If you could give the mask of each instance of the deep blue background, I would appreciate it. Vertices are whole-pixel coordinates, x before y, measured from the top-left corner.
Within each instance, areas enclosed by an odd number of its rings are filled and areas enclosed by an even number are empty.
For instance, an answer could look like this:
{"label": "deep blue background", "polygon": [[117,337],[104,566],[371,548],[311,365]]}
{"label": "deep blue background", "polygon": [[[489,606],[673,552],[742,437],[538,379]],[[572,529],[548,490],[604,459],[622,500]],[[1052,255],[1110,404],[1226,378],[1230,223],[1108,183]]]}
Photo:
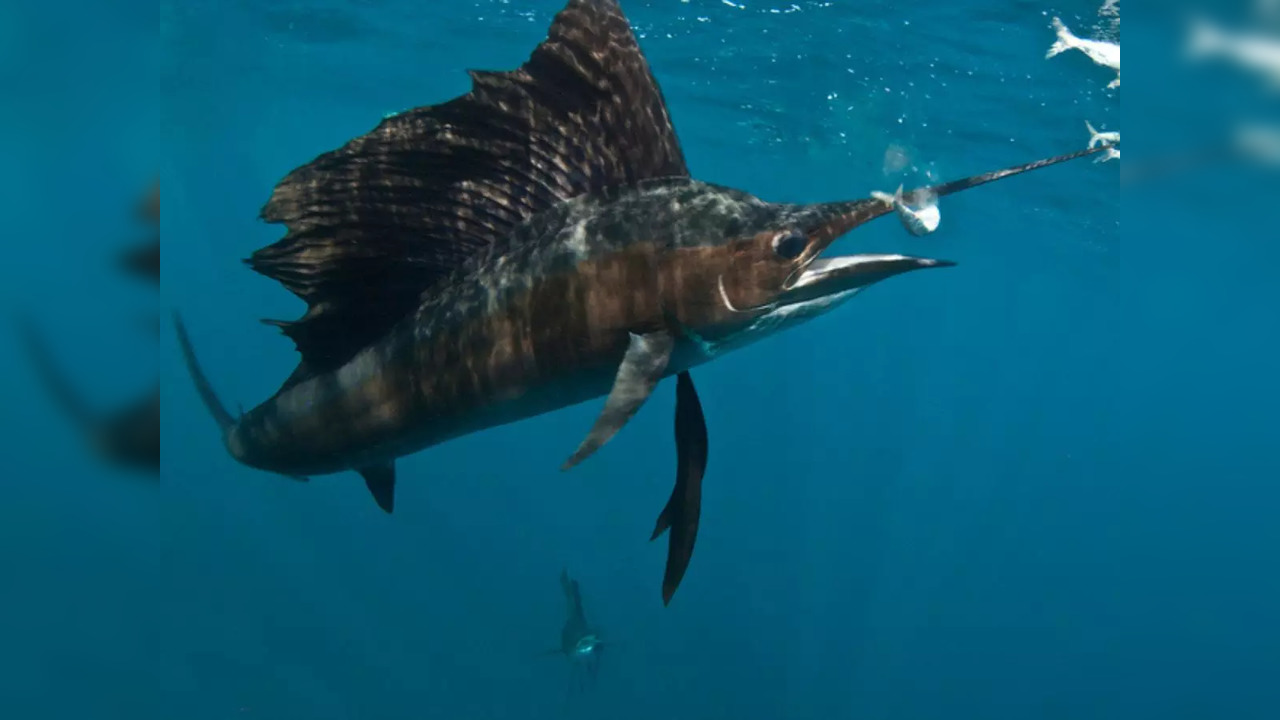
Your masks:
{"label": "deep blue background", "polygon": [[[298,315],[302,303],[239,261],[282,232],[255,219],[275,182],[291,169],[373,127],[384,114],[465,92],[465,68],[514,68],[543,36],[560,0],[443,3],[396,0],[298,3],[205,1],[166,5],[84,2],[4,7],[4,135],[12,167],[0,176],[8,217],[3,302],[35,314],[76,382],[104,408],[143,390],[158,371],[165,385],[164,480],[157,484],[99,468],[53,408],[8,340],[1,344],[6,467],[0,489],[0,717],[262,719],[561,717],[569,675],[562,659],[538,657],[558,641],[562,565],[583,582],[588,611],[614,641],[595,692],[575,700],[575,713],[608,718],[1273,718],[1280,703],[1277,548],[1277,302],[1273,188],[1235,169],[1121,190],[1119,163],[1074,162],[946,199],[938,233],[916,240],[886,219],[843,239],[841,249],[922,253],[959,261],[958,268],[891,279],[823,318],[715,362],[696,372],[713,442],[697,554],[671,608],[659,599],[665,541],[645,542],[673,479],[672,390],[666,384],[607,449],[568,474],[556,470],[594,420],[596,402],[458,440],[402,460],[397,514],[385,517],[350,472],[298,484],[240,467],[226,455],[164,328],[158,350],[141,323],[160,306],[182,310],[213,382],[227,401],[251,406],[272,393],[296,361],[290,344],[256,319]],[[1130,70],[1120,91],[1103,90],[1114,75],[1073,52],[1045,61],[1054,13],[1087,35],[1100,2],[811,2],[626,0],[625,7],[666,95],[694,175],[781,201],[854,198],[926,177],[955,178],[1082,147],[1086,119],[1134,139],[1123,161],[1197,138],[1257,83],[1241,74],[1170,70],[1172,20],[1136,5],[1126,17]],[[164,301],[110,267],[113,254],[146,231],[128,210],[159,170],[163,179]],[[906,146],[922,172],[885,178],[881,162],[890,143]]]}

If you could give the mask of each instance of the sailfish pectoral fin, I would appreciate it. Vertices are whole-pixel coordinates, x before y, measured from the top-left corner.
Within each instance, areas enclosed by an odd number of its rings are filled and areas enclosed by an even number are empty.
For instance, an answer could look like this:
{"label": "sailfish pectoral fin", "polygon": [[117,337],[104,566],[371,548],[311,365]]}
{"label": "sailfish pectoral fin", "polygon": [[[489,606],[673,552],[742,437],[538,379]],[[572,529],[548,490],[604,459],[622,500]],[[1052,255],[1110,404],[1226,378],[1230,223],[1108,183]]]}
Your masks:
{"label": "sailfish pectoral fin", "polygon": [[610,439],[638,410],[647,399],[665,372],[674,346],[674,337],[667,330],[641,334],[631,333],[629,346],[617,372],[614,384],[603,409],[592,429],[574,454],[560,468],[566,470],[574,466],[592,454]]}
{"label": "sailfish pectoral fin", "polygon": [[683,577],[690,562],[699,526],[702,483],[708,457],[708,435],[701,405],[691,377],[687,371],[678,374],[675,426],[677,450],[677,475],[669,501],[657,519],[651,540],[657,539],[663,532],[670,530],[668,553],[662,589],[664,606],[668,605]]}
{"label": "sailfish pectoral fin", "polygon": [[392,514],[394,509],[395,493],[395,466],[393,462],[382,465],[366,467],[359,470],[359,474],[364,478],[366,485],[379,507],[388,514]]}

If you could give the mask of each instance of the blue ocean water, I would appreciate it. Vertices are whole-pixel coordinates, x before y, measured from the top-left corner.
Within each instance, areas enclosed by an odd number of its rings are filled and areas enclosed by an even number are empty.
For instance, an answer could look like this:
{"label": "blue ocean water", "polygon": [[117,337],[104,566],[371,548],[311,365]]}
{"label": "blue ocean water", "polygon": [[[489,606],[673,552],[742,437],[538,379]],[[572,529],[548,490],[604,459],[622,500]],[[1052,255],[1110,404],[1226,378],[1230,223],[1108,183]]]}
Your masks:
{"label": "blue ocean water", "polygon": [[[1237,172],[1122,192],[1119,163],[1072,162],[944,199],[939,232],[915,239],[887,218],[843,238],[841,250],[922,254],[958,261],[957,268],[890,279],[828,315],[718,360],[696,373],[712,443],[697,553],[670,608],[660,602],[665,541],[646,541],[674,476],[673,389],[666,383],[607,448],[568,474],[558,470],[599,411],[595,402],[460,439],[401,460],[396,515],[381,514],[354,473],[295,483],[239,466],[226,455],[163,324],[158,349],[142,322],[159,310],[181,309],[214,384],[229,403],[250,407],[273,392],[297,360],[290,343],[256,320],[299,315],[301,302],[239,261],[282,232],[255,219],[275,183],[289,170],[373,127],[383,115],[466,92],[465,68],[515,68],[542,38],[561,0],[250,2],[7,5],[4,131],[13,168],[0,179],[11,217],[4,300],[37,316],[68,372],[98,404],[126,401],[160,376],[164,389],[164,479],[157,483],[100,467],[42,393],[21,353],[3,343],[6,457],[0,515],[0,717],[324,720],[388,718],[1273,718],[1280,705],[1276,493],[1277,244],[1268,201]],[[1141,49],[1123,89],[1104,90],[1114,74],[1073,52],[1046,61],[1054,14],[1082,33],[1116,31],[1091,0],[909,3],[799,0],[622,0],[667,100],[693,175],[780,201],[838,200],[1002,167],[1084,147],[1084,120],[1129,134],[1137,154],[1187,143],[1223,114],[1222,84],[1247,91],[1247,80],[1224,74],[1172,75],[1164,64],[1170,17],[1134,7],[1124,45]],[[612,641],[594,688],[566,702],[570,668],[553,656],[564,612],[557,577],[563,566],[582,583],[588,612]],[[110,266],[117,249],[144,231],[128,210],[158,172],[163,184],[164,298]],[[903,172],[885,172],[889,149],[909,159]]]}

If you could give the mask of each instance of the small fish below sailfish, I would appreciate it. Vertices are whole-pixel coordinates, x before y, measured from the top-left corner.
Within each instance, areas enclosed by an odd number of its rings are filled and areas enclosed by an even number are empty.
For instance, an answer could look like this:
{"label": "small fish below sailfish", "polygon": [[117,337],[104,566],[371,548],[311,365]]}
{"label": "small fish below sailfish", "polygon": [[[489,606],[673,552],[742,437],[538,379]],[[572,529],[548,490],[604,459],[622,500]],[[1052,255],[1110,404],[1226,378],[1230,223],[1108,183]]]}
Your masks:
{"label": "small fish below sailfish", "polygon": [[573,668],[580,668],[586,673],[579,677],[578,688],[582,690],[587,680],[595,681],[598,674],[600,657],[605,644],[598,629],[588,622],[583,603],[579,583],[568,575],[567,569],[561,569],[560,582],[566,605],[566,619],[561,631],[560,646],[554,650],[548,651],[545,655],[562,655],[572,662]]}
{"label": "small fish below sailfish", "polygon": [[[416,107],[383,119],[373,130],[295,169],[277,184],[260,217],[288,228],[282,239],[253,253],[246,263],[304,299],[309,308],[298,321],[267,320],[293,340],[302,359],[274,396],[236,417],[221,404],[202,370],[180,317],[174,318],[187,368],[232,457],[244,465],[299,479],[354,469],[386,513],[395,509],[396,459],[458,437],[604,397],[603,410],[563,469],[579,464],[603,446],[637,412],[661,380],[676,375],[676,480],[651,537],[670,531],[662,598],[668,605],[689,564],[698,531],[708,431],[690,371],[705,362],[824,313],[880,281],[912,271],[953,266],[949,261],[884,253],[828,254],[836,238],[894,209],[876,198],[805,204],[767,202],[741,190],[692,179],[662,94],[617,0],[569,0],[525,63],[512,71],[471,71],[471,91],[437,105]],[[942,196],[1098,152],[1087,149],[902,194],[905,203]]]}

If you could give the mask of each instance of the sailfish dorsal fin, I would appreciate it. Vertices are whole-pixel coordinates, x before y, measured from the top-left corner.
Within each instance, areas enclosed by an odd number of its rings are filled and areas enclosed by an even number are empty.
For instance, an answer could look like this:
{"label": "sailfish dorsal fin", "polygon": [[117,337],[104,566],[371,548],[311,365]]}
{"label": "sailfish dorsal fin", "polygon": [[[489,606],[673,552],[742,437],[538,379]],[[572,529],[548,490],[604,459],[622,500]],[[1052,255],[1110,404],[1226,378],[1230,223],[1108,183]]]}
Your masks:
{"label": "sailfish dorsal fin", "polygon": [[520,68],[506,72],[471,71],[471,91],[441,104],[416,108],[383,120],[376,128],[290,172],[277,186],[261,212],[262,220],[286,225],[288,234],[245,260],[255,270],[278,281],[309,304],[306,313],[296,321],[269,321],[294,340],[303,359],[285,386],[336,367],[379,338],[416,306],[423,292],[531,216],[577,195],[661,177],[689,176],[661,91],[616,0],[571,0],[554,18],[547,37]]}

